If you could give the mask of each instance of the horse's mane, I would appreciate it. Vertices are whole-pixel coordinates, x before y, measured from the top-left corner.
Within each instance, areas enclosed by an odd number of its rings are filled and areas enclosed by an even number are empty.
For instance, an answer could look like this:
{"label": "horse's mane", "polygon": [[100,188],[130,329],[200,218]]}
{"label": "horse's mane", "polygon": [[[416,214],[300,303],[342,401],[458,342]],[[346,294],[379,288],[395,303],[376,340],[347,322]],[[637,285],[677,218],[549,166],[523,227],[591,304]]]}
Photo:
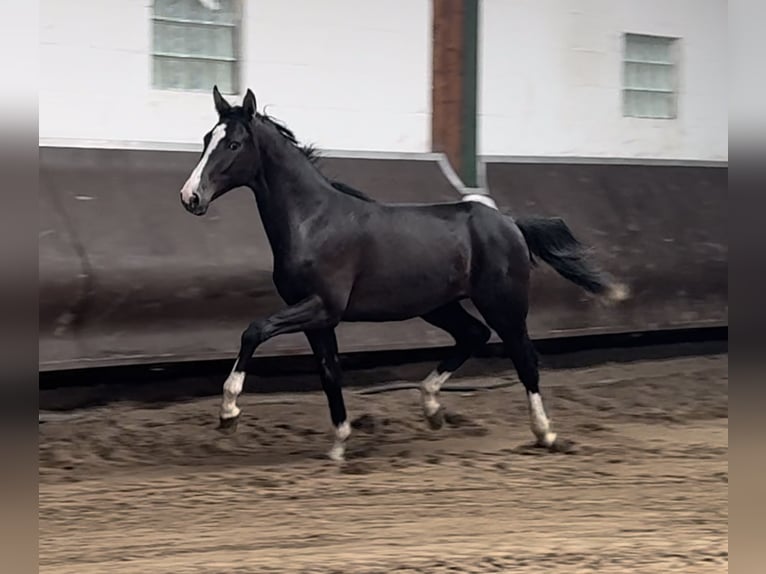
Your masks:
{"label": "horse's mane", "polygon": [[376,201],[359,190],[347,184],[337,181],[331,180],[324,175],[319,168],[319,162],[321,159],[320,151],[314,146],[310,144],[300,144],[292,131],[288,127],[265,114],[257,113],[256,117],[260,120],[276,129],[276,131],[290,143],[301,151],[317,170],[328,182],[333,188],[342,193],[370,202]]}

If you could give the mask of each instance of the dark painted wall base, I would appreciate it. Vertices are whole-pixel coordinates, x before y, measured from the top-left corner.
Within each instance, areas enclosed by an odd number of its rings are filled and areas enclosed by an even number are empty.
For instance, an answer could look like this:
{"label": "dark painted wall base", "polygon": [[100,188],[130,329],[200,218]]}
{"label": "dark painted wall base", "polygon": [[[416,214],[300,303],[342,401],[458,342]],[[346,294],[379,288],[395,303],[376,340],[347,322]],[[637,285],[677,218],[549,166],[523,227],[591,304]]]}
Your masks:
{"label": "dark painted wall base", "polygon": [[[192,217],[181,208],[178,191],[197,160],[196,153],[42,148],[40,154],[39,327],[39,365],[41,370],[96,366],[235,358],[242,330],[252,321],[283,306],[271,283],[272,256],[250,192],[238,189],[215,204],[205,219]],[[631,285],[634,298],[615,307],[603,307],[543,266],[534,271],[529,331],[536,338],[728,324],[726,211],[727,169],[626,166],[492,163],[486,167],[490,191],[500,206],[514,214],[546,214],[564,217],[576,235],[591,246],[604,267]],[[323,168],[326,174],[356,186],[383,202],[442,202],[459,200],[459,195],[433,160],[326,159]],[[341,325],[338,336],[342,352],[355,352],[450,346],[451,338],[417,319],[402,323]],[[304,354],[310,352],[302,334],[271,339],[259,352],[260,356]]]}
{"label": "dark painted wall base", "polygon": [[528,163],[493,162],[486,165],[487,182],[490,192],[500,208],[516,216],[537,214],[563,217],[576,236],[593,249],[593,257],[605,269],[630,286],[633,296],[625,302],[607,308],[587,298],[579,289],[562,280],[547,268],[538,268],[533,274],[530,331],[539,336],[561,332],[639,331],[694,326],[728,325],[728,254],[727,219],[728,168],[698,166]]}

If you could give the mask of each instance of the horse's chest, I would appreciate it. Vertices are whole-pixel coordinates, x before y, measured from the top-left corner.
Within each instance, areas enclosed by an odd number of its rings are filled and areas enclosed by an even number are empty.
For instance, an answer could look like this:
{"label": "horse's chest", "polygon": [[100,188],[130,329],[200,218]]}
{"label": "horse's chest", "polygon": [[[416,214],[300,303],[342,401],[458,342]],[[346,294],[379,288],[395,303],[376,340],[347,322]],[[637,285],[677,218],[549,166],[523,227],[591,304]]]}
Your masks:
{"label": "horse's chest", "polygon": [[353,270],[343,266],[334,266],[329,263],[326,258],[317,257],[303,258],[286,259],[275,263],[273,280],[279,294],[288,304],[293,304],[312,295],[317,295],[335,300],[343,300],[345,292],[350,289]]}
{"label": "horse's chest", "polygon": [[315,288],[311,279],[311,272],[312,266],[310,263],[292,262],[283,262],[279,263],[275,262],[273,277],[273,281],[276,288],[281,297],[289,304],[295,303],[315,293]]}

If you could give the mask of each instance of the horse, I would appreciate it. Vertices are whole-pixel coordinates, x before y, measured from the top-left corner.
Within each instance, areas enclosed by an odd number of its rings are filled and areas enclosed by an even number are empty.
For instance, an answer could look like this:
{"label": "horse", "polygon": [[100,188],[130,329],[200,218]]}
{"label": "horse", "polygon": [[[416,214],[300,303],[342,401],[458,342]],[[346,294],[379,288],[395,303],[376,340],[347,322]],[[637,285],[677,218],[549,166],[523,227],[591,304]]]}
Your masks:
{"label": "horse", "polygon": [[[204,137],[201,157],[179,192],[182,206],[194,216],[204,216],[211,203],[233,189],[245,186],[254,193],[255,200],[273,255],[273,282],[286,307],[267,317],[254,319],[242,333],[239,351],[232,370],[223,385],[219,429],[235,429],[242,412],[235,402],[243,389],[246,365],[261,343],[282,334],[304,332],[317,362],[320,381],[327,400],[335,436],[328,457],[342,462],[351,430],[342,392],[342,375],[335,329],[342,322],[379,322],[400,321],[418,317],[448,333],[456,343],[420,385],[421,408],[429,427],[440,429],[445,416],[438,399],[440,389],[453,373],[490,340],[490,326],[501,339],[527,394],[531,430],[539,446],[553,448],[557,442],[541,399],[537,355],[527,331],[530,272],[540,258],[573,284],[604,300],[624,300],[627,289],[587,260],[585,249],[561,218],[530,217],[516,219],[481,201],[422,204],[393,204],[378,202],[350,186],[326,178],[317,166],[315,148],[300,145],[289,128],[257,110],[255,94],[249,88],[240,105],[230,105],[214,86],[213,101],[219,120]],[[486,324],[462,308],[463,300],[471,300]]]}

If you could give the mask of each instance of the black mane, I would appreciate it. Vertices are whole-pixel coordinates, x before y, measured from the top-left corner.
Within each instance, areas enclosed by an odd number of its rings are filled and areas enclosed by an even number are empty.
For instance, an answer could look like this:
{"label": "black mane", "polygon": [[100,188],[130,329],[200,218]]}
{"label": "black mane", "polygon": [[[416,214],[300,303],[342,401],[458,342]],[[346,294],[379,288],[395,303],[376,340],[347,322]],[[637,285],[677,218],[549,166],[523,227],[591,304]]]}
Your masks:
{"label": "black mane", "polygon": [[293,132],[286,126],[267,115],[258,113],[256,117],[275,128],[280,135],[301,151],[306,158],[314,165],[317,170],[333,188],[342,193],[370,202],[374,202],[375,200],[354,187],[339,181],[331,180],[324,175],[319,168],[319,162],[321,159],[320,151],[314,146],[310,144],[303,145],[299,143]]}
{"label": "black mane", "polygon": [[358,190],[342,182],[330,180],[328,178],[328,182],[337,190],[348,195],[350,195],[369,202],[375,202],[375,200]]}

